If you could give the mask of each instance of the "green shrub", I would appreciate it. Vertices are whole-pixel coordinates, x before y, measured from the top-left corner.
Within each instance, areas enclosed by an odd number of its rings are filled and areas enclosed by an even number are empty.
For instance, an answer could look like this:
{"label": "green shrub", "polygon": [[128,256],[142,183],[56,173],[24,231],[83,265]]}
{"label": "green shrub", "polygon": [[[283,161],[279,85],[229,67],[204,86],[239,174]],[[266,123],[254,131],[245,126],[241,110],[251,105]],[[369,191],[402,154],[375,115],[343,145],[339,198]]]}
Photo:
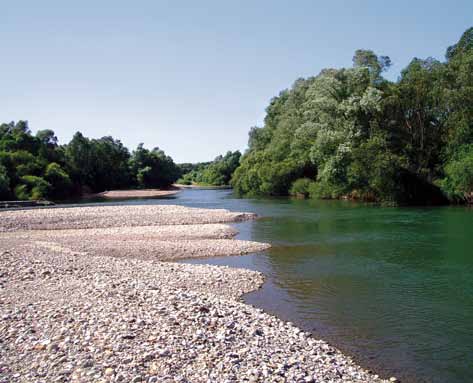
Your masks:
{"label": "green shrub", "polygon": [[186,177],[184,176],[183,178],[179,178],[176,182],[177,184],[186,185],[191,185],[192,183],[192,181]]}
{"label": "green shrub", "polygon": [[215,158],[214,161],[194,164],[183,164],[179,165],[181,173],[181,177],[178,181],[178,183],[189,185],[193,183],[211,186],[222,186],[229,185],[234,172],[239,165],[241,154],[238,150],[234,152],[228,151],[225,156],[220,155]]}
{"label": "green shrub", "polygon": [[147,187],[150,182],[151,175],[152,169],[150,166],[146,166],[143,168],[138,169],[137,174],[137,178],[138,186],[143,188]]}
{"label": "green shrub", "polygon": [[332,199],[339,198],[343,194],[339,188],[335,186],[330,184],[327,182],[322,180],[322,181],[313,182],[309,185],[308,189],[309,197],[313,199]]}
{"label": "green shrub", "polygon": [[45,199],[51,189],[51,185],[41,177],[27,175],[20,178],[21,183],[15,188],[15,195],[18,199],[23,200],[32,200]]}
{"label": "green shrub", "polygon": [[401,190],[401,184],[400,175],[404,167],[406,167],[406,160],[390,151],[386,137],[381,134],[373,136],[364,142],[359,146],[353,149],[351,161],[347,172],[351,195],[357,199],[390,202],[400,202],[403,197],[407,197]]}
{"label": "green shrub", "polygon": [[53,162],[48,165],[45,172],[45,178],[48,183],[51,184],[50,196],[53,198],[61,199],[65,198],[70,195],[72,187],[72,183],[70,178],[68,174],[63,170],[59,164]]}
{"label": "green shrub", "polygon": [[180,174],[179,168],[177,166],[173,161],[171,157],[167,156],[163,151],[158,148],[155,148],[151,151],[143,147],[141,143],[133,153],[130,160],[130,166],[131,172],[136,178],[137,186],[144,188],[161,188],[168,187],[178,179]]}
{"label": "green shrub", "polygon": [[9,185],[10,181],[6,171],[5,167],[0,164],[0,199],[8,199],[10,196],[10,187]]}
{"label": "green shrub", "polygon": [[445,168],[446,178],[443,180],[442,185],[443,189],[453,198],[464,200],[471,203],[473,202],[473,144],[460,149],[458,157],[448,163]]}
{"label": "green shrub", "polygon": [[30,194],[28,190],[28,186],[24,184],[22,184],[16,186],[14,191],[15,197],[19,200],[29,200],[30,198]]}
{"label": "green shrub", "polygon": [[307,178],[302,178],[295,180],[292,185],[289,192],[291,196],[297,196],[306,198],[310,195],[309,189],[311,185],[313,182],[311,179]]}

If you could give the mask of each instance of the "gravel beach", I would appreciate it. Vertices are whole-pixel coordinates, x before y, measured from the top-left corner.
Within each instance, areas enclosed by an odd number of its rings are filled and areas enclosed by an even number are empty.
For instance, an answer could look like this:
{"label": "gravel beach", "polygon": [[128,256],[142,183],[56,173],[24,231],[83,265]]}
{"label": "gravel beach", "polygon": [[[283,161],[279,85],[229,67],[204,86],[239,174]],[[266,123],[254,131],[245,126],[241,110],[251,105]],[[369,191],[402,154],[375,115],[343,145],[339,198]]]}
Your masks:
{"label": "gravel beach", "polygon": [[174,205],[146,205],[128,206],[91,206],[71,208],[52,208],[21,210],[16,210],[0,212],[0,232],[23,230],[43,230],[101,228],[170,225],[204,224],[237,222],[255,218],[256,214],[232,212],[222,209],[210,209],[190,208]]}
{"label": "gravel beach", "polygon": [[234,240],[235,230],[223,223],[255,218],[254,214],[169,206],[109,206],[43,209],[0,212],[0,382],[148,382],[384,382],[379,377],[361,368],[335,348],[288,323],[241,302],[241,295],[260,287],[264,281],[263,275],[254,271],[206,265],[189,265],[163,261],[201,256],[246,254],[267,249],[267,244]]}
{"label": "gravel beach", "polygon": [[118,199],[143,198],[148,198],[165,197],[172,196],[178,193],[181,190],[171,190],[149,189],[133,189],[131,190],[114,190],[93,194],[86,196],[89,198],[95,198]]}

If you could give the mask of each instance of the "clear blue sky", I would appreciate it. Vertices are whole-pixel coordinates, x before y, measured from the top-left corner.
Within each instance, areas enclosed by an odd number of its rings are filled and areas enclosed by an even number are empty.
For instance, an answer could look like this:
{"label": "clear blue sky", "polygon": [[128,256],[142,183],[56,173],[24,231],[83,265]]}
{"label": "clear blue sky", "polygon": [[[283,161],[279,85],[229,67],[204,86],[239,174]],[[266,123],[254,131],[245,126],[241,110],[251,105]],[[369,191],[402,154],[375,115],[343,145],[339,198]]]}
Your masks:
{"label": "clear blue sky", "polygon": [[353,53],[358,48],[372,49],[378,54],[389,55],[395,64],[387,76],[396,80],[400,70],[415,56],[443,58],[446,47],[456,42],[464,30],[473,25],[473,0],[433,0],[361,1],[352,0],[310,1],[224,1],[158,1],[85,0],[77,1],[0,0],[0,122],[27,118],[33,131],[49,128],[54,130],[62,143],[68,142],[77,129],[89,137],[112,135],[132,149],[141,141],[148,147],[160,146],[178,162],[191,162],[209,160],[228,150],[245,149],[249,127],[261,124],[268,101],[282,89],[289,87],[296,78],[317,74],[322,68],[350,66]]}

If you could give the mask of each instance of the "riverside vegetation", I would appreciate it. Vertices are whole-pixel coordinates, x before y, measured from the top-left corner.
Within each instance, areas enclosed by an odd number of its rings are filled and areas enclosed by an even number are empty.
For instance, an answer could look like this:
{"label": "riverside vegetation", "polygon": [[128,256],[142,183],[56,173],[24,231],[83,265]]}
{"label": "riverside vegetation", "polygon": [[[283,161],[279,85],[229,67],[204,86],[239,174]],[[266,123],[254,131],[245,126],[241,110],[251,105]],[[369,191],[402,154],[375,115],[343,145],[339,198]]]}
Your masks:
{"label": "riverside vegetation", "polygon": [[416,58],[404,69],[396,82],[387,81],[381,74],[392,65],[389,57],[377,55],[368,49],[355,51],[352,68],[323,69],[318,76],[297,80],[291,87],[272,99],[267,109],[263,127],[250,129],[249,147],[233,177],[232,183],[236,191],[243,194],[278,195],[296,194],[319,198],[339,198],[344,197],[405,204],[460,202],[473,202],[473,27],[466,31],[458,42],[447,49],[446,60],[442,62],[432,58],[422,59]]}
{"label": "riverside vegetation", "polygon": [[132,153],[119,141],[110,136],[97,139],[90,139],[77,132],[68,145],[59,145],[57,138],[52,130],[40,130],[33,136],[26,121],[18,121],[0,125],[0,199],[64,199],[87,192],[100,192],[105,190],[135,188],[165,188],[171,185],[180,175],[178,167],[171,158],[158,148],[147,150],[141,143]]}
{"label": "riverside vegetation", "polygon": [[241,156],[239,151],[232,152],[228,151],[225,156],[220,155],[211,162],[193,164],[189,163],[181,164],[179,166],[183,175],[177,182],[181,184],[188,185],[195,184],[200,185],[223,186],[229,185],[234,172],[239,165]]}
{"label": "riverside vegetation", "polygon": [[183,184],[194,184],[220,186],[229,185],[232,176],[239,163],[241,155],[239,151],[229,152],[224,156],[218,156],[213,162],[193,164],[175,164],[172,158],[158,148],[148,150],[141,144],[131,153],[120,141],[110,136],[90,140],[78,131],[67,145],[59,145],[57,138],[52,130],[40,130],[33,136],[27,121],[17,121],[0,125],[0,200],[17,199],[21,200],[49,198],[55,200],[65,199],[87,193],[99,193],[106,190],[140,188],[169,188],[176,180]]}
{"label": "riverside vegetation", "polygon": [[[177,265],[166,261],[204,256],[244,254],[268,249],[268,244],[231,239],[236,231],[222,223],[253,219],[255,215],[221,210],[192,209],[175,206],[98,206],[0,212],[0,301],[2,305],[0,334],[6,346],[0,349],[0,382],[42,380],[47,381],[106,382],[209,381],[380,382],[385,380],[360,367],[336,349],[292,325],[238,301],[240,296],[261,286],[264,277],[258,272],[209,266]],[[131,153],[115,138],[88,139],[78,132],[68,145],[59,145],[53,131],[43,130],[33,135],[25,121],[0,125],[0,197],[25,199],[48,198],[59,199],[84,192],[135,187],[167,187],[180,177],[184,182],[225,185],[229,183],[241,194],[284,195],[291,194],[317,198],[356,198],[394,203],[420,203],[473,202],[473,28],[448,50],[446,61],[414,59],[395,83],[381,77],[391,64],[390,58],[363,49],[355,52],[353,69],[324,69],[318,76],[300,80],[271,101],[263,127],[251,129],[247,153],[230,152],[208,164],[178,165],[160,149],[147,150],[141,144]]]}
{"label": "riverside vegetation", "polygon": [[390,57],[377,55],[368,49],[355,51],[352,68],[324,69],[317,76],[297,80],[290,89],[285,90],[272,100],[267,108],[263,127],[254,127],[250,130],[248,149],[242,157],[239,151],[230,152],[208,163],[177,165],[159,149],[147,150],[141,145],[131,154],[119,141],[109,137],[89,139],[77,133],[68,145],[60,146],[52,130],[39,131],[33,137],[25,121],[0,125],[0,198],[11,199],[65,198],[85,191],[99,192],[105,190],[135,187],[166,188],[180,177],[179,182],[186,184],[221,185],[231,184],[237,193],[249,195],[294,195],[316,198],[349,198],[397,204],[436,204],[473,202],[473,28],[469,28],[458,42],[447,49],[445,61],[414,58],[394,83],[381,76],[391,65]]}

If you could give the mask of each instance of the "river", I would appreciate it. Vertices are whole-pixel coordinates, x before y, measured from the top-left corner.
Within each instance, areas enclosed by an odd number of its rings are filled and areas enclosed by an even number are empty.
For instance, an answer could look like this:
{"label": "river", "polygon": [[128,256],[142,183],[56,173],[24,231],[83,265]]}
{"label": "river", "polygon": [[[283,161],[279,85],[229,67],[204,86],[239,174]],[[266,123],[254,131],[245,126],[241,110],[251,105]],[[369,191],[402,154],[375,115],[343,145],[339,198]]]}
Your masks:
{"label": "river", "polygon": [[180,204],[193,207],[214,208],[225,208],[236,211],[249,211],[257,213],[261,218],[256,221],[237,224],[240,233],[238,238],[272,243],[273,248],[263,253],[245,256],[193,260],[187,262],[236,266],[262,271],[268,278],[262,289],[244,296],[245,301],[313,332],[314,336],[327,340],[351,356],[362,365],[386,377],[395,376],[406,382],[437,382],[462,383],[473,380],[473,209],[462,207],[418,208],[388,208],[345,201],[312,201],[292,199],[237,199],[227,190],[184,190],[177,197],[170,199],[125,201],[119,203],[134,204]]}

